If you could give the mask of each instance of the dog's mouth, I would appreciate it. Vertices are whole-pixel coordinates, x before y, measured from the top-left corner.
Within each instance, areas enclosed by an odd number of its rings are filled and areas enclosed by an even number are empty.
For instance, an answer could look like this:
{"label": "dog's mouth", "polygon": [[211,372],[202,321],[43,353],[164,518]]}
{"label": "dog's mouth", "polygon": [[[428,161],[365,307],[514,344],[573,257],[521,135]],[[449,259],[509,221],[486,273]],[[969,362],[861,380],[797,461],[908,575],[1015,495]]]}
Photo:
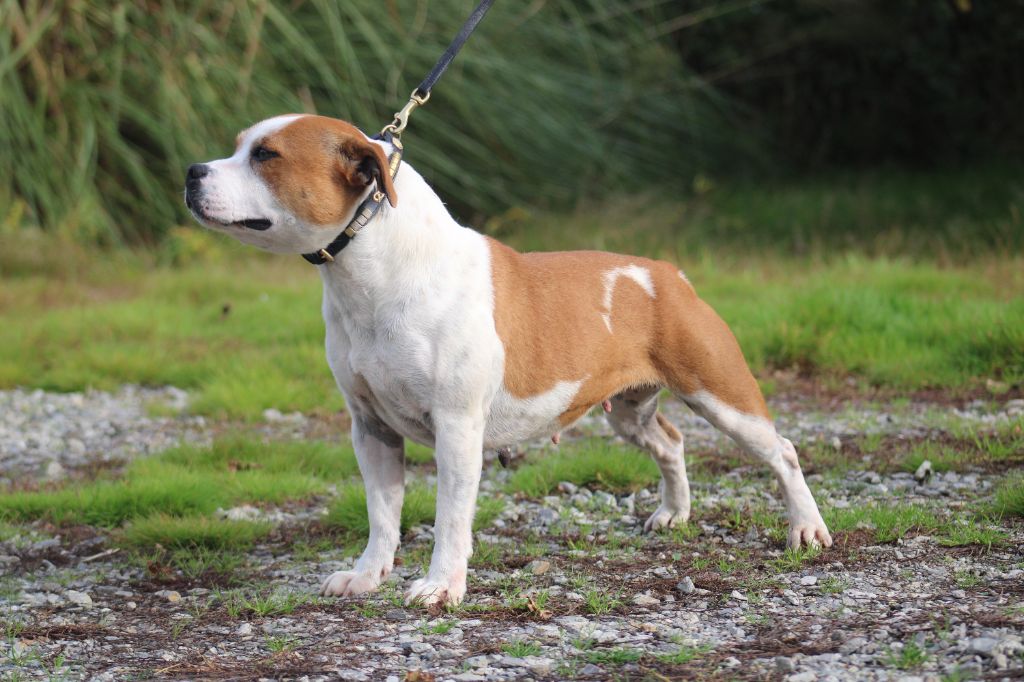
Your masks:
{"label": "dog's mouth", "polygon": [[227,222],[213,218],[207,215],[198,207],[191,203],[189,207],[192,212],[200,221],[217,225],[224,227],[240,227],[256,231],[264,231],[270,228],[273,224],[271,220],[257,218],[247,219],[231,222]]}
{"label": "dog's mouth", "polygon": [[251,230],[264,231],[268,229],[272,226],[272,221],[265,219],[244,219],[246,220],[237,221],[232,224],[241,226]]}

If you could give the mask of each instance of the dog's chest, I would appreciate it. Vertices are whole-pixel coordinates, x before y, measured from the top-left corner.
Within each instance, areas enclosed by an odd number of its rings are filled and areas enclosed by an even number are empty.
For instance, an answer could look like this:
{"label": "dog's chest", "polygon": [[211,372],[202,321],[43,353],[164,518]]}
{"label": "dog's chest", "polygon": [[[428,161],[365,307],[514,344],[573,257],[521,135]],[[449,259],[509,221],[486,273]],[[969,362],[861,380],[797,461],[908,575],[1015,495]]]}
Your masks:
{"label": "dog's chest", "polygon": [[361,412],[375,415],[401,435],[429,446],[434,444],[434,431],[430,405],[435,379],[432,375],[426,344],[408,336],[401,339],[361,339],[357,336],[345,347],[336,343],[332,353],[332,344],[328,342],[328,359],[339,385],[353,405],[353,413]]}

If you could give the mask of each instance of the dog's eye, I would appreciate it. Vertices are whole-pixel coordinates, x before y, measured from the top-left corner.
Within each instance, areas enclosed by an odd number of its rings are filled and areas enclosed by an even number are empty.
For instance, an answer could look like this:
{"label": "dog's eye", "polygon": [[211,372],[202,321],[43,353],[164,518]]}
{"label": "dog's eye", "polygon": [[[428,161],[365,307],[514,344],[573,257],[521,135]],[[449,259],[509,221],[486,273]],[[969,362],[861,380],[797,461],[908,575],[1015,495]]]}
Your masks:
{"label": "dog's eye", "polygon": [[264,161],[281,156],[276,152],[262,146],[258,146],[253,149],[251,155],[252,159],[258,162]]}

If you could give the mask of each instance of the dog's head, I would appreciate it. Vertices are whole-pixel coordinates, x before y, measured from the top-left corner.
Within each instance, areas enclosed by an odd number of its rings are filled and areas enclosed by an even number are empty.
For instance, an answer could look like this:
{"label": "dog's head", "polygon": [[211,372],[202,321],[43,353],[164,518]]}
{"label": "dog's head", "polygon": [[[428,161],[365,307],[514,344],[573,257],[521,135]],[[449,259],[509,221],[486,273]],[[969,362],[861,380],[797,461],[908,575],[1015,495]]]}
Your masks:
{"label": "dog's head", "polygon": [[397,199],[389,172],[386,149],[383,143],[371,140],[351,124],[330,118],[308,115],[287,115],[265,120],[237,135],[235,153],[228,158],[193,165],[187,170],[184,201],[196,219],[208,227],[231,234],[244,242],[278,253],[304,253],[319,250],[349,223],[360,203],[376,182],[394,207]]}

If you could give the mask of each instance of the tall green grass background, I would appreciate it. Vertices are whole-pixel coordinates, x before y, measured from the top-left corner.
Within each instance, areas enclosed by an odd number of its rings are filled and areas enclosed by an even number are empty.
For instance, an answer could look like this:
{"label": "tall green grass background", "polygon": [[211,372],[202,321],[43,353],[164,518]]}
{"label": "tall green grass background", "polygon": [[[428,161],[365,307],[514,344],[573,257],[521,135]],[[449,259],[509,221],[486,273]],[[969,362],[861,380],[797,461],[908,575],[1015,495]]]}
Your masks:
{"label": "tall green grass background", "polygon": [[[263,117],[296,111],[341,117],[373,133],[386,123],[437,58],[477,0],[309,0],[246,0],[166,2],[52,2],[0,0],[0,226],[42,226],[89,243],[154,243],[173,225],[187,221],[180,197],[184,171],[190,163],[228,155],[236,132]],[[615,0],[549,0],[540,2],[498,2],[425,107],[416,114],[408,158],[441,190],[451,205],[465,215],[491,215],[516,205],[570,205],[575,197],[613,188],[628,192],[656,183],[685,185],[698,172],[739,151],[744,142],[717,94],[685,70],[670,45],[650,37],[661,19],[657,2],[634,6]]]}

